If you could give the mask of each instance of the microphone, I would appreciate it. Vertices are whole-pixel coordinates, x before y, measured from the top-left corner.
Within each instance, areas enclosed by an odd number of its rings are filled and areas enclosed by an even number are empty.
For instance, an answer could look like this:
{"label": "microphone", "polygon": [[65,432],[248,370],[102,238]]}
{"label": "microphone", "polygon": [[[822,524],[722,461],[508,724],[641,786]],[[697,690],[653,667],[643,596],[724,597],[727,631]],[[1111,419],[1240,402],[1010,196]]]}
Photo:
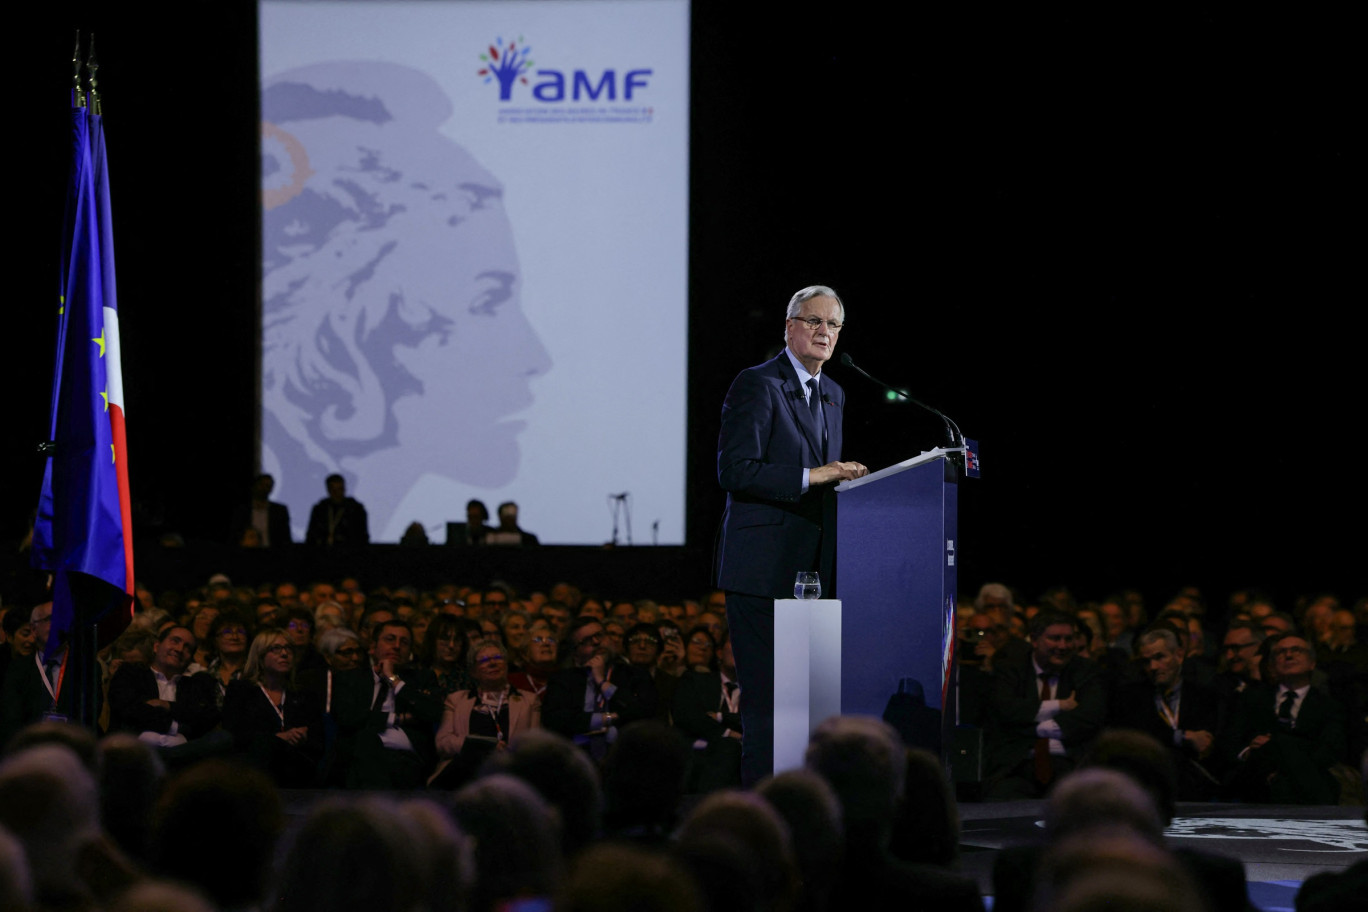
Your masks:
{"label": "microphone", "polygon": [[842,353],[840,360],[842,365],[851,368],[872,382],[899,397],[937,416],[945,423],[947,436],[951,446],[965,446],[964,439],[957,426],[952,420],[939,411],[898,390],[879,380],[855,364],[851,356],[847,353]]}

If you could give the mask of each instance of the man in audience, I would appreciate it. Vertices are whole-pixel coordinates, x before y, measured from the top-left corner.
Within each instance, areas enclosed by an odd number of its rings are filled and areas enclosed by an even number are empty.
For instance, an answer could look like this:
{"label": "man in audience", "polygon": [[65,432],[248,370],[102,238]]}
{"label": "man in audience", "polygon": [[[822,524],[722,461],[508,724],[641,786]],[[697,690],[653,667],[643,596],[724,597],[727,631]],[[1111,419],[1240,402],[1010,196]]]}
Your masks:
{"label": "man in audience", "polygon": [[1236,620],[1230,624],[1223,639],[1218,668],[1213,684],[1223,703],[1223,710],[1227,719],[1239,695],[1260,681],[1260,646],[1265,638],[1262,628],[1252,622]]}
{"label": "man in audience", "polygon": [[339,730],[339,759],[347,765],[347,786],[354,788],[411,789],[421,788],[435,760],[434,730],[443,710],[440,696],[417,688],[418,671],[408,667],[412,644],[412,631],[403,621],[389,620],[377,624],[369,651],[370,662],[363,667],[335,674],[332,708]]}
{"label": "man in audience", "polygon": [[208,673],[184,674],[196,649],[196,640],[190,628],[173,625],[162,629],[150,665],[124,662],[111,680],[109,688],[111,730],[126,731],[137,735],[139,739],[156,747],[168,764],[183,764],[217,752],[217,744],[202,739],[218,726],[220,718],[214,679]]}
{"label": "man in audience", "polygon": [[1179,778],[1179,800],[1206,801],[1215,798],[1218,781],[1209,769],[1214,759],[1215,734],[1221,729],[1221,703],[1215,690],[1184,674],[1185,651],[1173,631],[1158,626],[1141,634],[1138,641],[1139,660],[1147,679],[1145,683],[1122,686],[1116,693],[1111,718],[1112,724],[1145,732],[1170,749]]}
{"label": "man in audience", "polygon": [[987,775],[985,785],[985,800],[1005,800],[1040,797],[1053,780],[1073,769],[1080,754],[1105,723],[1106,696],[1097,664],[1077,657],[1076,619],[1054,611],[1041,611],[1031,619],[1029,629],[1032,650],[1027,660],[997,665],[986,727]]}
{"label": "man in audience", "polygon": [[27,658],[14,658],[7,670],[0,699],[0,747],[23,726],[48,718],[72,719],[77,701],[74,687],[64,687],[63,669],[67,653],[66,643],[61,643],[51,656],[46,655],[53,607],[52,602],[45,602],[33,608],[29,614],[29,626],[33,639],[33,650]]}
{"label": "man in audience", "polygon": [[845,859],[833,896],[860,897],[862,905],[878,909],[900,908],[915,898],[917,908],[952,910],[980,910],[984,907],[974,880],[933,865],[905,863],[893,857],[888,850],[895,814],[903,797],[906,769],[905,750],[894,730],[884,722],[870,717],[848,716],[827,719],[813,732],[805,756],[805,766],[828,782],[841,803],[846,839]]}
{"label": "man in audience", "polygon": [[583,747],[597,760],[605,756],[608,748],[617,738],[619,729],[628,723],[653,716],[657,710],[657,695],[648,672],[636,668],[609,652],[604,641],[602,623],[591,617],[577,618],[570,634],[574,667],[551,674],[544,698],[542,719],[546,728],[570,738]]}
{"label": "man in audience", "polygon": [[564,603],[553,601],[547,601],[542,607],[540,614],[550,627],[554,636],[558,642],[563,643],[569,629],[571,617],[569,609]]}
{"label": "man in audience", "polygon": [[675,727],[691,738],[694,750],[689,791],[702,793],[741,785],[741,748],[742,726],[740,711],[741,691],[736,675],[735,663],[729,638],[724,633],[718,652],[718,671],[686,671],[678,680],[674,695],[673,719]]}
{"label": "man in audience", "polygon": [[1346,759],[1347,749],[1346,721],[1343,708],[1330,697],[1310,686],[1316,663],[1315,649],[1308,640],[1294,633],[1275,637],[1269,654],[1278,684],[1252,687],[1240,696],[1224,747],[1227,761],[1232,767],[1231,789],[1234,797],[1247,801],[1286,804],[1335,804],[1339,798],[1339,786],[1330,768]]}

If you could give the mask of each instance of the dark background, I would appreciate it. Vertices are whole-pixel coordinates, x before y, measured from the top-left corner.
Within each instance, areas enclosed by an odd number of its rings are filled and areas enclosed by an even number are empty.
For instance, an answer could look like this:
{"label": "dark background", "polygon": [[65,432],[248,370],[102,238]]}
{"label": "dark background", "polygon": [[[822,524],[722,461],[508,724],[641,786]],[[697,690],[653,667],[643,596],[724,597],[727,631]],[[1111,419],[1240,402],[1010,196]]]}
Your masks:
{"label": "dark background", "polygon": [[[708,550],[724,501],[713,477],[718,408],[731,377],[778,346],[786,297],[808,283],[832,284],[846,299],[848,326],[839,344],[865,368],[952,416],[980,444],[984,477],[961,488],[961,589],[999,578],[1031,595],[1060,582],[1091,599],[1133,585],[1157,601],[1190,582],[1221,601],[1233,587],[1264,586],[1282,600],[1325,589],[1351,599],[1368,593],[1363,397],[1362,230],[1361,104],[1347,8],[1274,10],[1233,3],[986,4],[889,15],[884,3],[791,4],[780,18],[731,3],[694,4],[688,543]],[[15,287],[6,334],[12,373],[0,539],[18,540],[36,499],[50,385],[58,241],[67,157],[67,92],[74,29],[95,30],[109,137],[132,482],[141,531],[174,528],[190,539],[223,539],[230,508],[255,471],[258,276],[257,77],[254,3],[186,4],[172,20],[78,2],[39,12],[6,59]],[[878,468],[941,442],[939,425],[834,365],[849,397],[846,456]]]}

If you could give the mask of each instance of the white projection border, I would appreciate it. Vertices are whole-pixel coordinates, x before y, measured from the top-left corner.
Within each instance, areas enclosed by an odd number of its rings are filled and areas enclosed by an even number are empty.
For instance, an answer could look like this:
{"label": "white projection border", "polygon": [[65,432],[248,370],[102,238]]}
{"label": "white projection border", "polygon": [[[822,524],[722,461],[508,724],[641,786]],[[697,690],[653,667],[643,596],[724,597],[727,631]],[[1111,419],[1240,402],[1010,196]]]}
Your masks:
{"label": "white projection border", "polygon": [[263,199],[262,468],[277,478],[276,498],[288,505],[299,538],[329,473],[340,473],[368,511],[373,541],[397,541],[413,521],[442,543],[447,521],[464,521],[466,500],[518,501],[521,526],[551,544],[599,544],[612,534],[610,494],[629,492],[634,544],[672,544],[684,543],[687,304],[689,3],[685,0],[573,0],[465,2],[261,2],[260,9]]}

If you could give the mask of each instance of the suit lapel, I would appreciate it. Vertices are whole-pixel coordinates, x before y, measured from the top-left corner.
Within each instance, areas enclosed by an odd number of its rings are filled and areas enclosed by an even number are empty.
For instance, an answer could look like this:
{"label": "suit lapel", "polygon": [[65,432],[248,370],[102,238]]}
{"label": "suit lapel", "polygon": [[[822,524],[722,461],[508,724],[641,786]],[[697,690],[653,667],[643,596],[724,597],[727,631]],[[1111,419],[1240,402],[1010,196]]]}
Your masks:
{"label": "suit lapel", "polygon": [[796,425],[799,427],[809,447],[809,458],[815,466],[823,465],[825,461],[822,457],[821,435],[805,398],[805,391],[785,351],[781,351],[775,360],[782,380],[781,391]]}

